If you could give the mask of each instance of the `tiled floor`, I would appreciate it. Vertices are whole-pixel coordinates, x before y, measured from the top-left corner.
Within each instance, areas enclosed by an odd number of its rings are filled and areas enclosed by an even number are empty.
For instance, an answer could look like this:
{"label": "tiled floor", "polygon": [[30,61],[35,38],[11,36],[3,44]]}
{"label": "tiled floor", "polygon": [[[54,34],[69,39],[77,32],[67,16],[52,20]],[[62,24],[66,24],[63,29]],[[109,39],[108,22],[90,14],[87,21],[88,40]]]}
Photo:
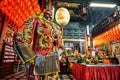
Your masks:
{"label": "tiled floor", "polygon": [[[1,80],[27,80],[26,77],[26,75],[24,71],[22,71],[20,72],[6,76],[4,78],[0,79]],[[60,79],[58,80],[75,80],[71,74],[63,74],[59,75],[59,77]]]}
{"label": "tiled floor", "polygon": [[20,72],[6,76],[1,79],[0,80],[26,80],[26,75],[24,71],[20,71]]}

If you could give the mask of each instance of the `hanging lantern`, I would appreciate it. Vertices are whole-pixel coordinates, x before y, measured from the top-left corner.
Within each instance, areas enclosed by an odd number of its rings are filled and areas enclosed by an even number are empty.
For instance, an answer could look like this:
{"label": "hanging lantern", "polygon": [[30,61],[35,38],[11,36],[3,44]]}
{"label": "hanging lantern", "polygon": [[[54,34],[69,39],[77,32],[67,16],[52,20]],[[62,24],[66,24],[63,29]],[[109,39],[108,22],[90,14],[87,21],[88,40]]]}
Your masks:
{"label": "hanging lantern", "polygon": [[56,11],[55,17],[58,24],[63,27],[63,26],[67,25],[70,19],[70,14],[68,10],[66,8],[62,7],[60,8]]}
{"label": "hanging lantern", "polygon": [[[15,27],[22,25],[23,21],[28,18],[36,12],[38,12],[40,10],[37,0],[2,0],[0,3],[0,7],[2,11],[4,11],[7,16],[13,21],[12,23],[10,21],[10,24],[13,24],[11,25]],[[14,22],[14,25],[13,23]]]}

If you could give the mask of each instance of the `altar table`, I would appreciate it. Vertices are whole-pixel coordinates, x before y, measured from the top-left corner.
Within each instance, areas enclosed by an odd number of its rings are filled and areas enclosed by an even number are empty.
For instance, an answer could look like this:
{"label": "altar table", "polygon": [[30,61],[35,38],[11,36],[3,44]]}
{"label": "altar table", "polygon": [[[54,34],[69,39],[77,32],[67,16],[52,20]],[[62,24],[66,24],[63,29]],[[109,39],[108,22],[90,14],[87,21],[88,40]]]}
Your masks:
{"label": "altar table", "polygon": [[120,65],[91,65],[81,64],[73,63],[72,69],[72,73],[73,75],[76,80],[120,80]]}

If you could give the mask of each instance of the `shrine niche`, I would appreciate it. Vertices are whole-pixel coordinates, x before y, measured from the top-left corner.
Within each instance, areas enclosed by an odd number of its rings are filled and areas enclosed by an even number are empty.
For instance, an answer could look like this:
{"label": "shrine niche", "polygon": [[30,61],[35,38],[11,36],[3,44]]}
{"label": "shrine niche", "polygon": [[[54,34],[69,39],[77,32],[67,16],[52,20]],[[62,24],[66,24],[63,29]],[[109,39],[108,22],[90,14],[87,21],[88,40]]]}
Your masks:
{"label": "shrine niche", "polygon": [[113,41],[109,44],[111,44],[112,51],[112,54],[119,55],[120,55],[120,39]]}

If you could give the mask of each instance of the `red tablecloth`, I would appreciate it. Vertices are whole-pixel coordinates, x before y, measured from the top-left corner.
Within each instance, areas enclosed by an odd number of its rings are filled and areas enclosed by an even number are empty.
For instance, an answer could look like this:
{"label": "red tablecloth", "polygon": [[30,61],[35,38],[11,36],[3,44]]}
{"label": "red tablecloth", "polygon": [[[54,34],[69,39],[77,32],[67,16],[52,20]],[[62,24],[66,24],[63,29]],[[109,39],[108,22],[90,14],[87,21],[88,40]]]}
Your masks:
{"label": "red tablecloth", "polygon": [[109,65],[110,66],[106,65],[107,66],[103,65],[93,66],[88,65],[90,66],[84,65],[73,63],[72,69],[72,73],[75,79],[78,80],[120,80],[120,66],[116,65],[113,66]]}

